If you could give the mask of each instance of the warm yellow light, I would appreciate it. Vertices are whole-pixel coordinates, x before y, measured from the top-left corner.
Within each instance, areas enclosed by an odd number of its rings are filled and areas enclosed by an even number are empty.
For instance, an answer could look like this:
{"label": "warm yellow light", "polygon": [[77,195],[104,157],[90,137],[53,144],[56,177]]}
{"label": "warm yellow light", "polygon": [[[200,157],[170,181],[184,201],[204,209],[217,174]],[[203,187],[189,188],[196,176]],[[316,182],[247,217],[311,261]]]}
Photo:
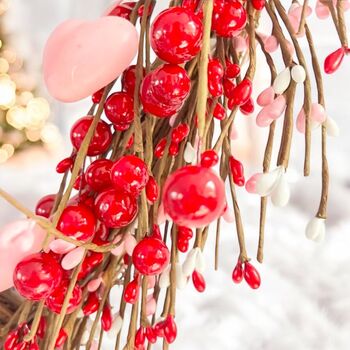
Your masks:
{"label": "warm yellow light", "polygon": [[28,125],[29,118],[25,108],[23,107],[18,106],[14,106],[9,109],[6,115],[6,119],[9,124],[15,128],[20,130],[24,128]]}
{"label": "warm yellow light", "polygon": [[27,104],[27,112],[31,119],[38,120],[47,120],[50,114],[50,108],[49,104],[46,99],[39,97],[30,100]]}
{"label": "warm yellow light", "polygon": [[5,109],[8,108],[14,104],[16,99],[16,84],[11,80],[7,74],[1,74],[0,77],[0,107]]}
{"label": "warm yellow light", "polygon": [[0,74],[7,73],[9,69],[9,64],[7,60],[5,58],[1,57],[0,58]]}
{"label": "warm yellow light", "polygon": [[26,136],[30,142],[36,142],[40,140],[41,136],[41,130],[36,129],[32,130],[29,130],[31,129],[25,131]]}
{"label": "warm yellow light", "polygon": [[2,149],[6,151],[8,155],[8,159],[9,158],[14,154],[15,149],[13,145],[11,144],[3,144],[1,148]]}
{"label": "warm yellow light", "polygon": [[13,49],[9,48],[6,47],[2,52],[2,56],[10,63],[14,63],[16,61],[17,55],[15,51]]}
{"label": "warm yellow light", "polygon": [[17,98],[18,103],[24,106],[26,106],[30,100],[34,97],[32,92],[28,91],[23,91]]}
{"label": "warm yellow light", "polygon": [[41,131],[41,140],[46,143],[50,144],[51,143],[58,143],[60,140],[60,135],[58,127],[53,124],[49,123],[45,125]]}
{"label": "warm yellow light", "polygon": [[7,152],[5,151],[7,150],[1,149],[0,150],[0,163],[5,163],[8,159],[9,157]]}

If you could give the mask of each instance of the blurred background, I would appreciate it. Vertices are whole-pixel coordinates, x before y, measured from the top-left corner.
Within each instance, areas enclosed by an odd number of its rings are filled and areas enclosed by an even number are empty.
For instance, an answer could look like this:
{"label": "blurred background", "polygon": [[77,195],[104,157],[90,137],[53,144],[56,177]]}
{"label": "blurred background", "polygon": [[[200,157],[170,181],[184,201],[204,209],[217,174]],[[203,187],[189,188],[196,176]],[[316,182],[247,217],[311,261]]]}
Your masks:
{"label": "blurred background", "polygon": [[[211,234],[205,252],[208,267],[205,276],[208,285],[205,293],[199,295],[191,285],[177,295],[177,309],[178,337],[173,349],[210,350],[215,349],[282,350],[348,350],[350,341],[350,253],[350,190],[349,93],[350,61],[345,58],[342,66],[333,76],[324,76],[327,112],[339,125],[342,134],[336,139],[328,138],[328,149],[331,180],[326,240],[319,245],[309,241],[304,236],[305,225],[317,210],[321,187],[320,129],[313,131],[312,154],[312,175],[306,179],[302,177],[304,137],[296,132],[293,139],[291,164],[289,174],[292,190],[291,203],[284,209],[268,207],[264,265],[259,265],[255,260],[258,238],[259,198],[239,188],[238,193],[247,239],[248,251],[262,276],[262,284],[259,290],[253,291],[246,285],[234,285],[231,280],[231,272],[239,255],[234,224],[225,224],[222,231],[219,272],[214,273],[214,233]],[[0,73],[12,73],[0,81],[0,104],[12,106],[1,112],[0,123],[0,185],[32,210],[40,197],[58,190],[60,178],[55,172],[56,163],[70,153],[69,129],[76,119],[86,114],[90,104],[89,100],[71,104],[58,103],[49,97],[43,85],[41,73],[41,56],[47,36],[59,23],[68,18],[96,18],[112,3],[107,0],[64,0],[56,1],[34,0],[9,0],[0,2],[0,38],[2,45],[0,63]],[[235,146],[245,160],[247,177],[260,170],[267,132],[254,126],[254,117],[237,116],[238,129],[242,130]],[[313,14],[308,21],[312,30],[320,61],[340,46],[331,19],[320,21]],[[268,69],[260,59],[255,83],[256,94],[269,85]],[[21,215],[1,201],[0,226]],[[302,94],[299,90],[295,115],[302,105]],[[166,6],[166,0],[159,0],[156,11]],[[268,33],[269,27],[263,20],[261,30]],[[278,69],[284,68],[282,62],[278,60]],[[310,0],[310,6],[314,7],[315,0]],[[13,86],[14,82],[17,87],[17,97]],[[301,40],[301,45],[306,48],[305,41]]]}

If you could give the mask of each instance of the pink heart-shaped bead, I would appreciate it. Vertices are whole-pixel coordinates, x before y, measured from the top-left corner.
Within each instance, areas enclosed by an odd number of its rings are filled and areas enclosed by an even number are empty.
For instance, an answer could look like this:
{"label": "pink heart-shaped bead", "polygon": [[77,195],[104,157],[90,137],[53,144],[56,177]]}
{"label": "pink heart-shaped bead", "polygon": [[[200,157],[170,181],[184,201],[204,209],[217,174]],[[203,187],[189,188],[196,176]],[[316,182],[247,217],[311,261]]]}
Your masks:
{"label": "pink heart-shaped bead", "polygon": [[43,60],[43,70],[45,82],[51,95],[62,102],[73,102],[87,97],[108,84],[121,74],[129,65],[136,54],[138,46],[138,35],[136,29],[128,20],[119,17],[107,16],[93,21],[69,20],[62,23],[54,30],[47,41],[44,51]]}
{"label": "pink heart-shaped bead", "polygon": [[32,220],[26,219],[20,219],[7,224],[0,229],[0,292],[13,286],[13,272],[17,264],[25,257],[33,253],[39,252],[46,237],[46,232]]}
{"label": "pink heart-shaped bead", "polygon": [[253,175],[246,181],[245,187],[247,191],[248,192],[254,194],[256,193],[256,184],[258,180],[262,174],[261,173],[257,173]]}
{"label": "pink heart-shaped bead", "polygon": [[151,296],[151,297],[146,303],[146,315],[149,316],[153,315],[156,311],[156,303],[155,299]]}
{"label": "pink heart-shaped bead", "polygon": [[59,254],[65,254],[72,250],[76,247],[74,244],[67,242],[61,239],[56,239],[51,242],[50,241],[49,247],[54,253]]}
{"label": "pink heart-shaped bead", "polygon": [[129,233],[127,233],[124,238],[124,243],[125,249],[127,254],[131,256],[135,247],[137,244],[137,242],[134,236]]}
{"label": "pink heart-shaped bead", "polygon": [[273,53],[274,52],[278,49],[279,45],[279,43],[277,39],[274,35],[270,35],[272,36],[267,37],[265,41],[264,42],[264,46],[265,50],[269,53]]}
{"label": "pink heart-shaped bead", "polygon": [[[114,244],[118,244],[116,248],[114,248],[111,252],[113,255],[118,256],[123,255],[125,252],[125,241],[119,242],[122,238],[122,235],[118,235],[114,240],[113,242]],[[119,243],[120,242],[120,245]]]}
{"label": "pink heart-shaped bead", "polygon": [[318,103],[313,103],[311,107],[311,119],[316,122],[321,123],[323,123],[326,119],[327,118],[325,110],[323,106]]}
{"label": "pink heart-shaped bead", "polygon": [[98,289],[102,282],[102,278],[100,277],[97,278],[92,280],[88,283],[87,288],[90,293],[93,292],[94,292]]}
{"label": "pink heart-shaped bead", "polygon": [[319,19],[325,19],[329,17],[330,13],[329,8],[323,4],[318,0],[316,3],[315,11],[316,15]]}
{"label": "pink heart-shaped bead", "polygon": [[271,125],[272,121],[277,119],[281,116],[285,109],[286,105],[286,99],[283,95],[279,95],[272,103],[264,107],[263,108],[258,114],[256,120],[257,125],[261,127],[265,127]]}
{"label": "pink heart-shaped bead", "polygon": [[275,94],[274,90],[272,86],[270,86],[261,92],[257,98],[257,104],[262,107],[270,104],[273,102]]}
{"label": "pink heart-shaped bead", "polygon": [[228,206],[226,206],[226,208],[222,216],[224,220],[228,223],[233,223],[235,221],[234,210]]}
{"label": "pink heart-shaped bead", "polygon": [[77,247],[66,254],[63,258],[61,262],[61,265],[64,270],[70,270],[77,266],[82,260],[84,255],[85,249],[86,248],[81,247]]}

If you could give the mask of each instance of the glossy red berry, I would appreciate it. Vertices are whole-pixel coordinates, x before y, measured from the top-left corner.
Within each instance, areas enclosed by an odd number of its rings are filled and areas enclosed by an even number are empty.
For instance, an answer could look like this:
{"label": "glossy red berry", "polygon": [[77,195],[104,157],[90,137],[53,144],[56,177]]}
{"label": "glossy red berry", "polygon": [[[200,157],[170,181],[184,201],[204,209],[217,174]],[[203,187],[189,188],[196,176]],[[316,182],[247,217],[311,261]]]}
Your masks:
{"label": "glossy red berry", "polygon": [[213,113],[213,117],[221,121],[222,120],[224,120],[226,116],[226,111],[220,102],[216,103]]}
{"label": "glossy red berry", "polygon": [[39,216],[42,216],[46,218],[49,218],[51,214],[52,208],[53,208],[56,197],[56,194],[50,194],[41,198],[38,202],[35,209],[35,214]]}
{"label": "glossy red berry", "polygon": [[214,166],[218,163],[219,159],[217,152],[214,150],[210,149],[205,151],[201,154],[201,166],[209,168]]}
{"label": "glossy red berry", "polygon": [[61,328],[59,332],[58,336],[55,343],[55,348],[62,348],[66,341],[68,337],[68,335],[65,329],[63,328]]}
{"label": "glossy red berry", "polygon": [[171,142],[171,143],[169,147],[169,155],[172,156],[177,156],[179,152],[179,144],[175,142]]}
{"label": "glossy red berry", "polygon": [[[111,143],[112,139],[112,134],[110,128],[107,123],[103,121],[99,121],[97,125],[93,136],[88,149],[87,156],[95,156],[103,153],[107,151]],[[80,147],[93,121],[93,117],[88,116],[81,118],[72,126],[70,134],[71,141],[75,149],[78,150]]]}
{"label": "glossy red berry", "polygon": [[189,125],[186,123],[181,123],[172,130],[171,137],[172,142],[177,143],[179,143],[183,141],[188,135],[190,131]]}
{"label": "glossy red berry", "polygon": [[247,14],[245,9],[242,4],[238,1],[215,0],[214,5],[214,9],[212,21],[212,28],[218,36],[227,37],[232,37],[245,27],[247,19]]}
{"label": "glossy red berry", "polygon": [[[69,279],[64,279],[61,283],[49,296],[46,300],[46,305],[48,309],[55,313],[60,314],[64,300],[67,293],[68,288],[70,281]],[[80,303],[82,298],[82,291],[80,285],[76,284],[73,289],[72,295],[68,302],[68,306],[66,314],[69,314],[76,310]]]}
{"label": "glossy red berry", "polygon": [[194,270],[194,272],[192,274],[192,280],[193,284],[197,291],[201,293],[205,291],[206,285],[205,279],[204,279],[203,275],[196,270]]}
{"label": "glossy red berry", "polygon": [[161,12],[155,19],[150,29],[151,46],[158,57],[167,62],[176,64],[188,61],[195,57],[199,52],[201,48],[203,31],[202,23],[199,17],[191,11],[180,7],[172,7]]}
{"label": "glossy red berry", "polygon": [[324,62],[324,69],[325,73],[330,74],[334,73],[340,66],[343,60],[345,53],[345,49],[342,47],[341,47],[327,56]]}
{"label": "glossy red berry", "polygon": [[161,232],[160,229],[159,225],[155,224],[153,225],[153,229],[151,233],[151,237],[154,238],[161,240],[162,240]]}
{"label": "glossy red berry", "polygon": [[144,344],[146,340],[145,328],[143,326],[139,326],[141,327],[137,330],[135,337],[135,346],[138,347],[144,345]]}
{"label": "glossy red berry", "polygon": [[128,20],[130,19],[130,16],[133,8],[136,4],[136,2],[125,2],[122,4],[118,5],[111,10],[108,14],[110,16],[116,16],[121,17]]}
{"label": "glossy red berry", "polygon": [[44,299],[50,295],[59,285],[61,281],[63,273],[61,266],[53,257],[48,254],[42,253],[38,253],[29,256],[20,261],[15,268],[13,275],[14,286],[20,295],[29,300],[39,300]]}
{"label": "glossy red berry", "polygon": [[114,189],[110,189],[100,193],[95,200],[95,207],[96,213],[101,221],[109,228],[120,228],[129,225],[135,218],[137,214],[138,210],[138,205],[135,196],[130,195]]}
{"label": "glossy red berry", "polygon": [[243,269],[242,262],[239,260],[236,265],[232,273],[232,278],[233,282],[238,284],[239,282],[240,284],[243,279]]}
{"label": "glossy red berry", "polygon": [[[124,71],[121,80],[122,87],[123,91],[124,91],[132,97],[134,96],[135,87],[136,83],[136,65],[131,65]],[[145,70],[146,69],[142,68],[142,79],[145,75]]]}
{"label": "glossy red berry", "polygon": [[100,103],[103,93],[105,88],[104,87],[94,93],[92,96],[92,102],[95,104]]}
{"label": "glossy red berry", "polygon": [[261,283],[261,279],[259,273],[255,267],[251,264],[248,262],[246,262],[244,266],[244,278],[247,283],[252,289],[258,289]]}
{"label": "glossy red berry", "polygon": [[[201,8],[198,9],[198,7],[200,2],[199,0],[183,0],[182,3],[182,7],[187,9],[197,14],[199,18],[203,19],[203,10],[201,6]],[[197,12],[197,8],[198,10]]]}
{"label": "glossy red berry", "polygon": [[179,226],[178,229],[178,238],[189,240],[190,239],[193,237],[193,233],[191,228],[183,226]]}
{"label": "glossy red berry", "polygon": [[223,81],[224,93],[227,98],[232,98],[234,93],[234,90],[236,86],[230,79],[226,78],[224,78]]}
{"label": "glossy red berry", "polygon": [[[83,261],[81,269],[78,275],[79,280],[83,279],[88,276],[88,274],[92,272],[103,260],[103,253],[89,251]],[[94,237],[93,243],[100,245],[107,243],[96,237]]]}
{"label": "glossy red berry", "polygon": [[245,104],[249,99],[251,97],[252,91],[252,85],[251,81],[247,78],[244,78],[234,89],[232,95],[232,97],[230,97],[231,103],[236,106],[240,106]]}
{"label": "glossy red berry", "polygon": [[157,339],[157,334],[156,336],[155,332],[151,326],[149,326],[145,328],[145,335],[148,341],[152,344],[156,343]]}
{"label": "glossy red berry", "polygon": [[99,192],[107,188],[111,187],[112,183],[111,182],[111,169],[114,163],[108,159],[97,159],[88,166],[85,173],[85,180],[88,186],[95,191]]}
{"label": "glossy red berry", "polygon": [[103,308],[102,314],[101,317],[101,328],[106,332],[107,332],[111,329],[113,320],[112,315],[112,313],[110,305],[107,303]]}
{"label": "glossy red berry", "polygon": [[96,220],[94,213],[86,206],[82,204],[77,205],[70,205],[66,207],[63,211],[57,224],[57,229],[65,235],[71,237],[73,237],[79,240],[86,241],[91,238],[94,234],[95,230]]}
{"label": "glossy red berry", "polygon": [[149,202],[154,203],[158,198],[159,194],[159,190],[158,185],[156,181],[153,176],[150,176],[148,181],[146,185],[146,196]]}
{"label": "glossy red berry", "polygon": [[164,337],[164,332],[165,320],[161,321],[160,321],[155,324],[153,330],[154,328],[154,331],[157,337]]}
{"label": "glossy red berry", "polygon": [[154,156],[157,158],[162,158],[162,157],[164,154],[165,148],[167,143],[167,139],[164,137],[159,141],[154,150]]}
{"label": "glossy red berry", "polygon": [[56,167],[56,172],[60,174],[65,172],[72,168],[73,164],[73,160],[72,157],[68,157],[66,158],[65,158],[58,163]]}
{"label": "glossy red berry", "polygon": [[117,160],[113,166],[111,170],[111,175],[112,183],[116,189],[135,195],[138,195],[145,187],[148,181],[149,177],[149,173],[147,167],[144,161],[138,157],[133,155],[126,155]]}
{"label": "glossy red berry", "polygon": [[233,79],[237,77],[240,73],[240,67],[239,65],[232,62],[230,60],[226,59],[226,63],[225,76],[230,79]]}
{"label": "glossy red berry", "polygon": [[46,332],[47,326],[47,322],[45,317],[43,316],[41,316],[40,319],[36,335],[40,338],[44,338]]}
{"label": "glossy red berry", "polygon": [[180,252],[184,253],[188,251],[189,245],[189,240],[187,239],[182,238],[178,238],[177,243],[177,247]]}
{"label": "glossy red berry", "polygon": [[132,257],[133,263],[135,267],[141,274],[148,275],[158,275],[168,266],[170,257],[169,256],[169,251],[167,247],[162,240],[157,239],[152,237],[146,237],[139,242],[134,249]]}
{"label": "glossy red berry", "polygon": [[239,107],[241,112],[246,115],[252,114],[254,111],[254,103],[252,98],[250,97],[247,102]]}
{"label": "glossy red berry", "polygon": [[177,336],[177,328],[176,324],[172,315],[168,315],[168,316],[164,322],[164,337],[166,340],[168,344],[170,344],[174,342]]}
{"label": "glossy red berry", "polygon": [[114,125],[115,129],[122,131],[129,127],[129,125],[133,122],[134,118],[134,101],[132,97],[128,94],[124,92],[117,92],[110,95],[106,101],[104,105],[104,110],[107,117]]}
{"label": "glossy red berry", "polygon": [[220,60],[214,58],[210,58],[208,65],[208,87],[210,94],[214,97],[218,97],[222,95],[223,94],[223,90],[222,79],[224,75],[224,70]]}
{"label": "glossy red berry", "polygon": [[163,197],[164,210],[176,224],[183,226],[196,227],[202,227],[207,225],[218,218],[222,213],[225,206],[225,190],[223,181],[219,178],[213,170],[200,166],[186,166],[179,169],[169,176],[164,186]]}
{"label": "glossy red berry", "polygon": [[242,163],[236,159],[232,156],[230,156],[229,160],[229,164],[232,175],[233,180],[236,185],[240,186],[244,186],[245,182],[244,173],[244,169]]}
{"label": "glossy red berry", "polygon": [[136,277],[135,279],[129,282],[126,286],[123,297],[124,297],[125,302],[132,304],[134,304],[137,300],[139,296],[139,292],[140,288],[138,283],[138,279]]}
{"label": "glossy red berry", "polygon": [[90,315],[98,310],[100,303],[100,301],[97,295],[97,293],[90,293],[82,309],[84,316],[86,316]]}
{"label": "glossy red berry", "polygon": [[260,11],[265,7],[265,4],[266,0],[252,0],[252,6],[253,6],[255,10]]}

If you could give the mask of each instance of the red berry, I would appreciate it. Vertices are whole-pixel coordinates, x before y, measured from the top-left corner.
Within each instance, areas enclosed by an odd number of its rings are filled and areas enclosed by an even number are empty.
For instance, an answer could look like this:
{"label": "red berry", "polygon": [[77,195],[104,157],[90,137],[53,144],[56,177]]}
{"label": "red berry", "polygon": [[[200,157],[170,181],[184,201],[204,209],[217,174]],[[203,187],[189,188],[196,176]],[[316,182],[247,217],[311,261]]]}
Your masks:
{"label": "red berry", "polygon": [[140,346],[144,345],[144,344],[146,340],[145,328],[141,326],[137,331],[135,337],[135,346]]}
{"label": "red berry", "polygon": [[179,238],[188,240],[192,238],[193,237],[193,233],[191,229],[188,227],[183,226],[179,226],[178,229],[178,236]]}
{"label": "red berry", "polygon": [[147,183],[149,178],[149,174],[147,166],[143,160],[136,156],[132,155],[126,155],[117,160],[113,166],[111,170],[111,176],[112,182],[115,188],[134,195],[138,195],[145,187]]}
{"label": "red berry", "polygon": [[247,78],[245,79],[244,79],[234,88],[231,99],[231,103],[236,106],[240,106],[245,104],[249,99],[251,97],[252,91],[252,85],[251,81]]}
{"label": "red berry", "polygon": [[137,214],[138,210],[138,205],[135,197],[126,193],[125,193],[112,189],[103,192],[99,194],[95,200],[95,207],[96,213],[101,221],[109,228],[120,228],[129,225],[135,218]]}
{"label": "red berry", "polygon": [[189,245],[189,240],[187,239],[182,238],[178,238],[177,243],[177,247],[180,252],[184,253],[188,251]]}
{"label": "red berry", "polygon": [[163,11],[155,18],[150,31],[151,45],[158,57],[167,62],[172,63],[183,63],[192,59],[198,54],[201,48],[203,31],[202,23],[199,17],[192,12],[184,8],[178,7],[173,7]]}
{"label": "red berry", "polygon": [[152,327],[149,326],[145,328],[145,334],[148,341],[152,344],[156,343],[157,339],[157,334],[156,336],[155,332]]}
{"label": "red berry", "polygon": [[56,194],[50,194],[41,198],[38,202],[35,209],[35,214],[39,216],[44,216],[42,217],[48,218],[50,217],[53,206],[56,198]]}
{"label": "red berry", "polygon": [[[138,10],[138,16],[142,18],[143,16],[145,6],[143,5],[141,5]],[[154,4],[151,3],[149,7],[147,17],[151,15],[153,11],[154,7]]]}
{"label": "red berry", "polygon": [[254,111],[254,103],[252,98],[250,97],[247,102],[239,107],[241,112],[246,115],[252,114]]}
{"label": "red berry", "polygon": [[126,149],[130,149],[134,143],[134,135],[133,133],[130,137],[126,146]]}
{"label": "red berry", "polygon": [[58,336],[55,343],[55,348],[62,348],[65,343],[67,339],[68,335],[64,328],[61,328],[59,332]]}
{"label": "red berry", "polygon": [[41,316],[38,327],[36,335],[40,338],[44,338],[46,332],[47,326],[46,318],[43,316]]}
{"label": "red berry", "polygon": [[169,147],[169,155],[172,156],[177,156],[179,152],[179,144],[175,142],[171,142],[171,143]]}
{"label": "red berry", "polygon": [[139,294],[139,285],[136,277],[135,279],[128,283],[126,286],[124,293],[124,298],[125,302],[132,304],[133,304],[137,301]]}
{"label": "red berry", "polygon": [[158,198],[159,194],[159,190],[158,185],[154,177],[150,176],[148,181],[146,185],[146,196],[149,202],[154,203]]}
{"label": "red berry", "polygon": [[154,329],[153,327],[155,333],[157,337],[164,337],[164,331],[165,321],[160,321],[154,325]]}
{"label": "red berry", "polygon": [[341,47],[327,56],[324,62],[324,69],[325,73],[330,74],[334,73],[340,66],[344,57],[345,53],[345,49],[342,47]]}
{"label": "red berry", "polygon": [[265,4],[266,0],[252,0],[252,5],[256,10],[261,11],[265,6]]}
{"label": "red berry", "polygon": [[234,90],[236,86],[232,81],[227,78],[226,77],[223,81],[224,93],[227,98],[232,98],[234,93]]}
{"label": "red berry", "polygon": [[246,262],[244,268],[244,278],[248,285],[253,289],[256,289],[260,287],[261,281],[259,273],[255,267],[251,264],[248,262]]}
{"label": "red berry", "polygon": [[201,155],[201,166],[208,168],[215,166],[218,163],[219,159],[217,152],[211,149],[204,151]]}
{"label": "red berry", "polygon": [[238,33],[239,31],[243,29],[245,25],[247,20],[247,16],[246,11],[242,4],[238,1],[215,0],[214,5],[214,9],[212,21],[212,28],[218,36],[227,37],[231,37]]}
{"label": "red berry", "polygon": [[172,130],[171,137],[172,142],[176,143],[180,143],[181,142],[188,136],[190,129],[187,123],[182,123],[180,124]]}
{"label": "red berry", "polygon": [[226,116],[226,112],[224,107],[219,103],[220,102],[216,103],[213,113],[213,117],[221,121],[222,120],[224,120]]}
{"label": "red berry", "polygon": [[113,165],[112,161],[108,159],[97,159],[88,166],[85,173],[85,180],[88,186],[95,191],[99,192],[107,188],[111,187],[112,183],[111,182],[111,169]]}
{"label": "red berry", "polygon": [[25,298],[31,300],[39,300],[44,299],[50,295],[60,283],[62,278],[63,272],[61,266],[54,258],[47,254],[43,253],[37,253],[27,257],[18,263],[14,271],[13,278],[15,289]]}
{"label": "red berry", "polygon": [[[52,292],[46,300],[46,305],[48,309],[55,313],[60,314],[64,300],[67,293],[68,287],[70,282],[71,281],[67,279],[62,281],[60,285]],[[75,285],[73,291],[71,298],[69,300],[68,306],[66,314],[69,314],[76,310],[80,303],[82,298],[82,291],[80,285]]]}
{"label": "red berry", "polygon": [[125,2],[125,3],[118,5],[111,10],[108,14],[110,16],[116,16],[124,18],[128,20],[130,19],[130,16],[133,8],[136,4],[136,2]]}
{"label": "red berry", "polygon": [[198,4],[199,6],[199,0],[183,0],[182,3],[182,7],[187,9],[197,14],[199,18],[203,19],[203,10],[201,7],[197,13]]}
{"label": "red berry", "polygon": [[208,87],[210,94],[214,97],[218,97],[222,95],[223,94],[223,90],[222,79],[224,74],[224,70],[220,60],[212,58],[210,58],[208,65]]}
{"label": "red berry", "polygon": [[121,131],[125,130],[125,126],[127,129],[134,120],[134,101],[131,96],[124,92],[116,92],[109,96],[104,105],[104,110],[107,117],[114,125],[116,129]]}
{"label": "red berry", "polygon": [[154,238],[161,240],[162,240],[161,232],[159,226],[160,225],[154,224],[153,227],[152,234],[151,232],[151,237]]}
{"label": "red berry", "polygon": [[172,315],[168,315],[168,316],[164,322],[164,337],[166,340],[168,344],[170,344],[174,342],[177,336],[177,328],[176,324]]}
{"label": "red berry", "polygon": [[243,280],[243,269],[242,262],[239,260],[236,265],[232,273],[232,278],[233,282],[238,284],[239,283]]}
{"label": "red berry", "polygon": [[154,154],[156,158],[162,158],[163,154],[164,156],[164,151],[167,143],[167,139],[164,137],[159,141],[154,150]]}
{"label": "red berry", "polygon": [[56,172],[59,173],[64,173],[70,169],[71,169],[73,165],[73,161],[72,157],[69,157],[65,158],[58,163],[56,167]]}
{"label": "red berry", "polygon": [[204,292],[206,287],[206,283],[204,279],[203,275],[196,270],[194,270],[194,271],[192,274],[192,278],[193,284],[197,291],[201,293],[202,292]]}
{"label": "red berry", "polygon": [[112,325],[112,320],[113,322],[111,308],[109,304],[106,304],[103,309],[101,317],[101,327],[104,331],[108,332],[111,329]]}
{"label": "red berry", "polygon": [[232,79],[236,78],[240,73],[240,67],[239,65],[232,62],[230,60],[226,59],[226,66],[225,75],[227,78]]}
{"label": "red berry", "polygon": [[169,263],[169,251],[167,247],[162,240],[157,239],[152,237],[146,237],[139,242],[134,249],[132,257],[133,263],[135,267],[141,274],[148,275],[157,275],[161,273],[166,267]]}
{"label": "red berry", "polygon": [[92,96],[92,102],[95,104],[100,103],[105,88],[104,87],[94,93]]}
{"label": "red berry", "polygon": [[230,168],[232,175],[234,183],[239,186],[244,186],[245,182],[244,173],[244,169],[242,163],[236,159],[232,156],[230,156],[229,161]]}
{"label": "red berry", "polygon": [[[136,83],[136,65],[131,65],[124,71],[121,80],[122,87],[124,91],[132,97],[134,96],[135,87]],[[145,70],[143,67],[142,69],[142,78],[143,78],[145,74]]]}
{"label": "red berry", "polygon": [[73,237],[79,240],[86,241],[91,238],[94,234],[95,230],[96,221],[94,213],[86,206],[82,204],[77,205],[70,205],[66,207],[63,211],[59,220],[57,224],[57,229],[62,232],[65,236]]}
{"label": "red berry", "polygon": [[[92,272],[103,260],[103,254],[99,252],[95,252],[89,251],[83,261],[81,269],[78,275],[79,280],[83,279],[88,276],[88,274]],[[96,241],[94,238],[94,242],[96,245]]]}
{"label": "red berry", "polygon": [[[107,123],[103,121],[99,121],[96,128],[88,149],[87,156],[95,156],[103,153],[107,151],[111,143],[112,139],[112,134],[110,128]],[[75,149],[79,149],[86,135],[93,120],[93,117],[88,116],[81,118],[72,126],[70,135],[71,141]]]}
{"label": "red berry", "polygon": [[225,206],[225,187],[223,182],[216,174],[213,170],[200,166],[186,166],[179,169],[169,176],[164,186],[163,197],[164,210],[172,219],[178,225],[193,227],[202,227],[207,225],[218,218],[222,213]]}
{"label": "red berry", "polygon": [[100,304],[100,301],[97,295],[97,293],[90,293],[82,309],[84,316],[88,316],[97,311]]}

